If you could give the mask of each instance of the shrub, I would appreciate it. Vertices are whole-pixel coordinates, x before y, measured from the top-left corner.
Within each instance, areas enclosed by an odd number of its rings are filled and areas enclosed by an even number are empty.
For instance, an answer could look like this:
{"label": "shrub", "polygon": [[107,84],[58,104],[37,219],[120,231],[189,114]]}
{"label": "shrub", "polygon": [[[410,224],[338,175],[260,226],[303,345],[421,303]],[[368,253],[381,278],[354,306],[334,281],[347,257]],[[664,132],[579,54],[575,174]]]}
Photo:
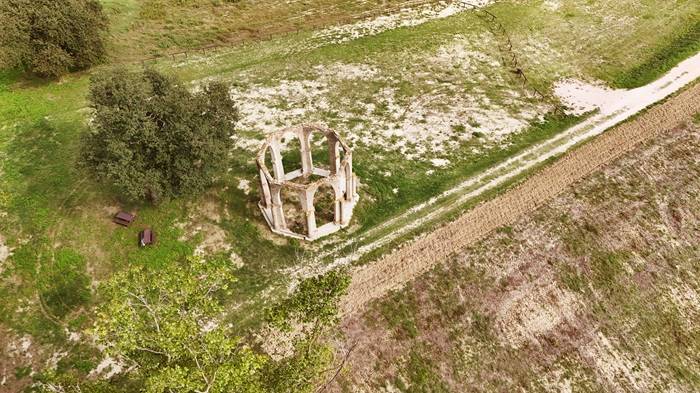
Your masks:
{"label": "shrub", "polygon": [[220,83],[212,83],[195,93],[178,84],[177,80],[153,70],[138,72],[117,69],[92,77],[89,100],[95,112],[91,131],[84,140],[82,162],[98,179],[105,180],[120,188],[129,199],[147,199],[154,203],[162,198],[195,193],[204,189],[225,169],[228,156],[233,144],[231,138],[238,116],[227,85]]}
{"label": "shrub", "polygon": [[98,0],[2,0],[0,4],[0,57],[0,68],[20,68],[44,77],[57,77],[71,71],[85,69],[100,62],[105,56],[105,36],[108,29],[108,21]]}

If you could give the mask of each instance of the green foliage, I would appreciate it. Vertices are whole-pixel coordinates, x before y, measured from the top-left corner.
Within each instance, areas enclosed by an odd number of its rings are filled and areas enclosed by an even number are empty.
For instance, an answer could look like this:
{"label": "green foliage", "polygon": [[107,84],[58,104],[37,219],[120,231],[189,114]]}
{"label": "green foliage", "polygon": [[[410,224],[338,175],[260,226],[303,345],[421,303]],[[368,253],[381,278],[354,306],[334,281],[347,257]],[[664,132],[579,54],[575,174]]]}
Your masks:
{"label": "green foliage", "polygon": [[333,350],[326,345],[318,344],[313,340],[303,339],[296,342],[294,354],[289,357],[276,362],[269,363],[264,375],[268,391],[272,393],[307,393],[315,391],[316,383],[331,363],[333,358]]}
{"label": "green foliage", "polygon": [[331,363],[333,358],[333,350],[325,345],[318,343],[318,339],[324,330],[335,324],[338,319],[338,305],[350,282],[350,278],[345,271],[335,270],[325,274],[303,280],[292,295],[268,310],[268,320],[273,326],[286,330],[290,330],[293,324],[310,325],[310,331],[306,331],[301,338],[296,339],[294,355],[276,362],[270,363],[265,371],[265,378],[267,386],[270,392],[281,393],[299,393],[312,392],[317,382]]}
{"label": "green foliage", "polygon": [[217,297],[227,294],[235,280],[231,273],[231,267],[222,262],[214,263],[191,257],[185,261],[173,263],[157,272],[143,268],[134,268],[115,276],[102,288],[107,301],[99,310],[94,332],[100,342],[107,347],[107,352],[135,363],[145,378],[145,391],[152,393],[173,391],[184,392],[207,391],[212,393],[243,392],[264,392],[259,372],[267,360],[241,343],[240,339],[232,336],[226,327],[216,323],[216,318],[223,310]]}
{"label": "green foliage", "polygon": [[296,322],[304,324],[313,324],[320,327],[325,327],[336,323],[338,318],[338,307],[341,297],[345,292],[350,282],[350,277],[346,272],[339,270],[334,270],[325,274],[303,280],[293,295],[268,310],[268,321],[273,325],[287,330],[291,329],[291,322]]}
{"label": "green foliage", "polygon": [[84,139],[83,164],[100,179],[107,180],[122,190],[125,195],[133,199],[149,198],[152,202],[165,197],[199,192],[211,183],[215,176],[220,175],[226,166],[228,155],[233,145],[231,138],[238,115],[230,96],[228,86],[221,83],[211,83],[199,92],[193,93],[173,78],[151,70],[135,73],[121,68],[92,77],[89,98],[95,113],[92,132]]}
{"label": "green foliage", "polygon": [[45,77],[57,77],[70,71],[85,69],[100,62],[105,56],[105,36],[108,29],[108,23],[100,2],[95,0],[3,0],[0,4],[0,52],[3,56],[0,60],[0,68],[10,68],[19,67]]}
{"label": "green foliage", "polygon": [[30,375],[32,370],[31,366],[20,366],[22,367],[17,367],[14,372],[15,375],[15,379],[19,380],[24,378]]}
{"label": "green foliage", "polygon": [[[143,267],[135,267],[113,277],[101,289],[106,301],[100,308],[93,332],[109,355],[122,358],[137,365],[139,372],[133,376],[143,378],[144,391],[151,393],[171,392],[240,392],[244,393],[281,392],[309,392],[332,360],[332,349],[317,342],[318,335],[305,336],[295,341],[295,352],[285,359],[274,361],[246,346],[241,339],[232,335],[228,326],[218,323],[217,319],[224,311],[219,299],[229,294],[235,281],[230,264],[225,260],[206,261],[191,256],[185,261],[173,263],[156,271]],[[295,293],[275,307],[275,317],[314,323],[316,333],[336,320],[338,302],[349,282],[349,277],[341,272],[333,272],[303,281]],[[286,319],[279,324],[289,324]]]}
{"label": "green foliage", "polygon": [[54,393],[58,392],[67,393],[122,393],[125,391],[120,389],[106,381],[98,380],[88,380],[76,376],[72,374],[60,374],[53,370],[46,370],[34,376],[35,383],[28,390],[28,392],[35,393]]}

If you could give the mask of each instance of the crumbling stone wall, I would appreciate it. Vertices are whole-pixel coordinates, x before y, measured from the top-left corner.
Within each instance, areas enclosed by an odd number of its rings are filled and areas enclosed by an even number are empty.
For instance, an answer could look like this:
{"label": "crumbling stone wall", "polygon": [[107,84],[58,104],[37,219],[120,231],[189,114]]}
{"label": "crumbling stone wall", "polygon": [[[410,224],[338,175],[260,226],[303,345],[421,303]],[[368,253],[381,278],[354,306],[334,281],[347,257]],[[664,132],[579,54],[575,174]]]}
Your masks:
{"label": "crumbling stone wall", "polygon": [[[355,205],[359,198],[357,191],[357,179],[352,170],[352,151],[338,133],[322,125],[316,124],[308,124],[284,129],[268,136],[257,156],[257,164],[259,171],[261,198],[259,206],[264,217],[273,232],[281,235],[308,240],[313,240],[335,232],[348,225]],[[296,193],[305,216],[304,233],[294,232],[288,224],[284,209],[283,192]],[[324,186],[330,186],[333,191],[333,221],[320,226],[317,225],[316,210],[314,203],[317,191]],[[297,137],[300,146],[301,168],[286,170],[283,163],[282,150],[284,142]],[[328,164],[324,165],[313,160],[311,142],[312,134],[324,135],[328,151]],[[271,154],[271,172],[266,163],[266,154]],[[319,177],[314,181],[308,181],[313,177]]]}

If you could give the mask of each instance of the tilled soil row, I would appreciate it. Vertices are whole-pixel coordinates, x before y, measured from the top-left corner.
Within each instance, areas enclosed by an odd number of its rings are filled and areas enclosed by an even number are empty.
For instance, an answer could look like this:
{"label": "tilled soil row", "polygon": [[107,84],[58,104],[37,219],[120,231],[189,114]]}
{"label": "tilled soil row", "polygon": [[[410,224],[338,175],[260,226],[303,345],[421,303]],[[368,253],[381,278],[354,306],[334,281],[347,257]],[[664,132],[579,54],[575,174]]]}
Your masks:
{"label": "tilled soil row", "polygon": [[430,233],[415,240],[372,263],[354,270],[350,287],[341,304],[341,314],[347,315],[361,310],[370,302],[416,278],[438,264],[449,260],[451,256],[461,249],[478,241],[499,227],[510,225],[526,214],[532,212],[579,180],[620,157],[638,145],[689,120],[700,111],[700,83],[661,104],[650,109],[635,119],[611,129],[588,143],[566,154],[554,163],[541,170],[518,186],[489,201],[479,205],[452,222]]}

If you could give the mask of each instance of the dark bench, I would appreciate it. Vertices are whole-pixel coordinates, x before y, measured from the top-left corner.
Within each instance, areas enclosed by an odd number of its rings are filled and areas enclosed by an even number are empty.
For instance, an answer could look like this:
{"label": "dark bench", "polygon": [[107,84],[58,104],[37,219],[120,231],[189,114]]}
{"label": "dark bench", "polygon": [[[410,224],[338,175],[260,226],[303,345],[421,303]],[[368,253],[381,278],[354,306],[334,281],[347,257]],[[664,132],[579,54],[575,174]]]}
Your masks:
{"label": "dark bench", "polygon": [[114,222],[120,225],[128,227],[134,220],[135,219],[135,215],[122,211],[121,211],[115,215],[113,219]]}
{"label": "dark bench", "polygon": [[139,246],[144,247],[148,245],[152,245],[155,241],[155,235],[151,229],[145,229],[139,233]]}

